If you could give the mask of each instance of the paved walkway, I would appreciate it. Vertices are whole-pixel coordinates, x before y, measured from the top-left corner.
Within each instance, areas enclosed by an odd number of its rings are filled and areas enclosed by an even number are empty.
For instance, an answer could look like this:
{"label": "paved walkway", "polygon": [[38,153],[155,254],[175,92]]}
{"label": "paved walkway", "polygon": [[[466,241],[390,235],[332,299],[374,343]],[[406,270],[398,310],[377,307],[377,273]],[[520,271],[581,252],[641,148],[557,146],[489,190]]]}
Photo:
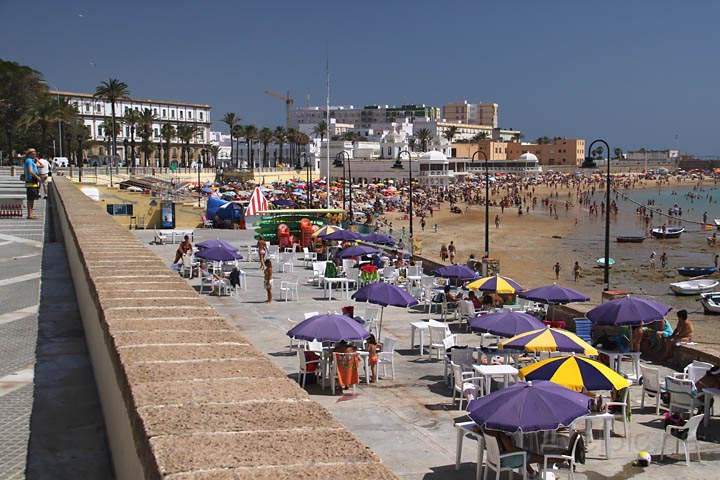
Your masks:
{"label": "paved walkway", "polygon": [[[446,387],[443,378],[443,363],[409,348],[409,322],[424,319],[426,315],[390,307],[385,313],[384,333],[398,340],[395,380],[383,379],[376,385],[360,384],[357,395],[333,395],[315,386],[307,387],[310,394],[361,440],[378,454],[386,465],[402,479],[472,479],[475,472],[475,450],[469,441],[463,452],[461,470],[455,471],[455,433],[452,420],[463,415],[452,403],[450,390]],[[322,290],[304,284],[311,272],[302,268],[301,262],[296,262],[294,273],[275,272],[276,285],[283,279],[301,279],[300,301],[263,303],[262,277],[256,263],[243,264],[248,276],[249,289],[238,297],[206,297],[215,308],[233,322],[258,348],[266,353],[294,379],[297,368],[296,356],[288,352],[288,339],[284,333],[308,311],[339,311],[341,306],[356,303],[344,299],[329,301],[323,298]],[[655,455],[659,450],[661,435],[661,420],[648,408],[639,412],[639,386],[631,388],[634,408],[630,440],[614,434],[611,440],[611,460],[602,457],[602,441],[596,440],[589,446],[588,463],[579,468],[578,479],[668,478],[675,476],[686,478],[711,478],[713,469],[720,466],[720,419],[714,417],[710,429],[701,433],[715,442],[702,442],[704,463],[694,462],[689,469],[676,456],[648,469],[635,468],[632,464],[638,450],[648,450]],[[196,230],[195,242],[220,237],[238,246],[252,243],[251,232]],[[176,246],[150,246],[170,263]],[[477,337],[458,331],[461,343],[478,344]],[[138,232],[138,236],[148,242],[152,239],[152,232]],[[560,470],[561,478],[566,478],[568,470]],[[197,285],[196,278],[190,282]]]}
{"label": "paved walkway", "polygon": [[[0,339],[0,479],[104,479],[113,477],[105,436],[104,424],[86,348],[82,328],[62,243],[56,242],[51,222],[46,213],[46,201],[39,200],[36,213],[39,220],[0,219]],[[0,176],[0,194],[15,190],[24,193],[24,186],[14,178]]]}

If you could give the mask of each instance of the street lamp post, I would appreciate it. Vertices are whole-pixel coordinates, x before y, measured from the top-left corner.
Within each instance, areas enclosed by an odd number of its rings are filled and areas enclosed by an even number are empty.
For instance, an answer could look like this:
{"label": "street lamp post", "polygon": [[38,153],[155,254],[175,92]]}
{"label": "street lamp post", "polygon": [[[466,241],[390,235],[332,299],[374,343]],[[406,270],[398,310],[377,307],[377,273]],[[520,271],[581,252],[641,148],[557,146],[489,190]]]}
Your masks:
{"label": "street lamp post", "polygon": [[[345,185],[348,180],[349,182],[348,188],[350,221],[354,222],[353,209],[352,186],[352,181],[350,160],[350,156],[344,149],[335,156],[334,167],[343,167],[343,183],[342,187],[343,191],[343,210],[345,210],[346,199],[345,194]],[[346,162],[348,171],[347,180],[345,174],[345,166]]]}
{"label": "street lamp post", "polygon": [[407,150],[403,150],[398,153],[397,159],[392,167],[394,169],[404,169],[401,158],[403,154],[407,154],[409,170],[409,240],[411,259],[414,255],[414,246],[413,223],[413,192],[412,169],[412,158],[410,152]]}
{"label": "street lamp post", "polygon": [[475,156],[479,154],[483,156],[485,167],[485,237],[484,256],[489,259],[489,175],[488,158],[484,151],[480,150],[475,151],[471,158],[471,163],[474,163],[475,159]]}
{"label": "street lamp post", "polygon": [[596,143],[604,144],[607,154],[606,189],[605,216],[605,234],[604,257],[604,277],[603,281],[604,285],[604,290],[608,291],[610,287],[609,273],[610,263],[609,265],[610,251],[610,203],[611,197],[610,192],[611,184],[610,161],[610,148],[607,142],[602,139],[595,139],[589,146],[588,151],[590,156],[592,155],[593,147]]}

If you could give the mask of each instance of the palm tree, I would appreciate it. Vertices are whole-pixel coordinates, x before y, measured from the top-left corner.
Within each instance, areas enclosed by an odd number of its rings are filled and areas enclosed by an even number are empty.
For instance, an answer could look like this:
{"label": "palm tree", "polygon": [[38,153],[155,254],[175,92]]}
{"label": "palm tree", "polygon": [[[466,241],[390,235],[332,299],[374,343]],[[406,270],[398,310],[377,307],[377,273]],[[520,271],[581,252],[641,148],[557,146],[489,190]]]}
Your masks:
{"label": "palm tree", "polygon": [[26,131],[34,126],[39,126],[41,135],[40,153],[45,156],[49,156],[49,137],[48,133],[51,125],[57,120],[57,103],[50,97],[46,95],[39,99],[21,119],[20,124]]}
{"label": "palm tree", "polygon": [[150,109],[146,108],[139,114],[138,125],[138,134],[141,138],[141,150],[144,155],[144,167],[149,167],[149,157],[153,150],[151,140],[153,129],[152,127],[155,116]]}
{"label": "palm tree", "polygon": [[257,128],[253,125],[246,125],[244,128],[244,135],[247,148],[249,162],[251,171],[255,168],[254,157],[254,153],[252,148],[254,140],[257,139],[258,132]]}
{"label": "palm tree", "polygon": [[444,137],[449,141],[447,142],[452,143],[454,137],[457,133],[458,128],[455,126],[450,126],[444,133]]}
{"label": "palm tree", "polygon": [[427,152],[427,147],[429,142],[432,137],[432,134],[429,129],[425,128],[421,128],[417,133],[417,138],[421,145],[422,152]]}
{"label": "palm tree", "polygon": [[299,133],[296,129],[292,128],[288,128],[286,132],[287,138],[287,142],[289,146],[289,153],[290,155],[289,162],[292,167],[296,162],[296,147]]}
{"label": "palm tree", "polygon": [[175,128],[171,123],[166,123],[161,127],[160,134],[161,138],[165,143],[165,155],[164,164],[160,166],[168,167],[170,163],[170,151],[172,139],[176,137],[177,133]]}
{"label": "palm tree", "polygon": [[[78,119],[77,111],[74,105],[70,103],[70,100],[66,98],[56,98],[56,112],[55,119],[57,123],[57,129],[65,131],[64,126],[73,122]],[[70,146],[66,144],[65,148],[62,148],[64,138],[60,138],[59,143],[61,146],[60,150],[64,153],[67,153],[66,157],[69,157],[70,150]],[[70,143],[70,137],[65,135],[66,143]]]}
{"label": "palm tree", "polygon": [[198,128],[194,125],[189,125],[186,124],[178,126],[177,131],[177,136],[183,144],[183,166],[188,166],[189,164],[190,143],[194,138]]}
{"label": "palm tree", "polygon": [[117,144],[116,139],[117,135],[115,127],[116,121],[116,114],[115,109],[117,101],[127,98],[130,94],[128,85],[114,78],[110,78],[106,81],[102,81],[100,85],[96,87],[94,98],[101,99],[110,102],[111,106],[111,122],[113,125],[112,130],[114,135],[112,137],[112,154],[113,156],[117,155]]}
{"label": "palm tree", "polygon": [[236,162],[235,167],[239,169],[240,163],[239,158],[239,139],[243,137],[244,131],[242,125],[236,124],[232,127],[231,138],[231,160],[232,158],[232,151],[233,140],[237,141],[238,144],[236,149],[238,152],[236,155]]}
{"label": "palm tree", "polygon": [[268,167],[267,156],[267,150],[268,144],[272,141],[273,137],[273,131],[266,127],[261,129],[258,133],[258,140],[262,143],[263,147],[263,156],[262,163],[263,167]]}
{"label": "palm tree", "polygon": [[614,150],[615,157],[616,159],[620,159],[623,153],[622,149],[618,147],[617,146]]}
{"label": "palm tree", "polygon": [[125,114],[122,120],[124,124],[128,126],[129,130],[131,149],[131,164],[134,168],[135,164],[136,141],[135,139],[136,135],[135,135],[138,124],[139,124],[141,115],[137,110],[129,109]]}
{"label": "palm tree", "polygon": [[222,122],[228,125],[230,138],[230,148],[231,146],[230,157],[232,163],[234,150],[233,145],[233,139],[234,127],[236,126],[240,119],[235,113],[229,112],[224,115]]}
{"label": "palm tree", "polygon": [[[0,148],[12,156],[16,146],[16,136],[23,127],[23,118],[26,113],[33,108],[34,104],[47,93],[47,85],[43,83],[41,74],[31,68],[12,61],[7,61],[0,59],[0,126],[4,134],[4,145],[0,144]],[[23,139],[24,147],[28,147],[27,140]]]}
{"label": "palm tree", "polygon": [[208,150],[211,156],[213,161],[213,165],[217,166],[218,157],[220,152],[220,147],[221,146],[212,144],[208,146]]}
{"label": "palm tree", "polygon": [[279,163],[283,165],[283,147],[287,140],[287,133],[284,127],[279,126],[275,128],[274,134],[275,140],[278,145],[279,151]]}
{"label": "palm tree", "polygon": [[313,131],[313,134],[320,137],[321,141],[322,142],[327,133],[328,127],[328,126],[325,120],[321,120],[316,126]]}

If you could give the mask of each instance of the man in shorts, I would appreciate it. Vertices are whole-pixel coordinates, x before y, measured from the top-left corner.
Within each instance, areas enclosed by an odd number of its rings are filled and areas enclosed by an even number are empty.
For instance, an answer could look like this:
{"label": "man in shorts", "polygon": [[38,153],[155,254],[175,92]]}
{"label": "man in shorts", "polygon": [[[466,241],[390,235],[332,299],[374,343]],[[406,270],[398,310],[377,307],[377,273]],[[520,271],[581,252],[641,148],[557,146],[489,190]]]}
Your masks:
{"label": "man in shorts", "polygon": [[33,214],[34,202],[40,197],[39,193],[40,179],[36,162],[36,158],[37,154],[35,149],[31,148],[26,151],[26,157],[23,165],[26,190],[27,204],[27,219],[38,219]]}
{"label": "man in shorts", "polygon": [[40,180],[40,191],[44,199],[47,199],[47,180],[49,176],[50,170],[50,166],[49,162],[45,159],[38,157],[36,159],[36,163]]}

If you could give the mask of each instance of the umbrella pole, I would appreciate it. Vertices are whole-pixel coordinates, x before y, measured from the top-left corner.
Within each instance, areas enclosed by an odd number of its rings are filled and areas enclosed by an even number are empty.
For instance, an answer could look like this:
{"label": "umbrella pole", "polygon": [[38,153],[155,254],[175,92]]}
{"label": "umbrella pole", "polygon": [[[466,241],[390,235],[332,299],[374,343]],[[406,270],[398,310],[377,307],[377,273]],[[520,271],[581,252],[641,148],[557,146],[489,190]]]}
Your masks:
{"label": "umbrella pole", "polygon": [[384,306],[382,306],[381,309],[381,313],[380,322],[378,330],[378,335],[377,342],[380,343],[381,334],[383,321]]}

